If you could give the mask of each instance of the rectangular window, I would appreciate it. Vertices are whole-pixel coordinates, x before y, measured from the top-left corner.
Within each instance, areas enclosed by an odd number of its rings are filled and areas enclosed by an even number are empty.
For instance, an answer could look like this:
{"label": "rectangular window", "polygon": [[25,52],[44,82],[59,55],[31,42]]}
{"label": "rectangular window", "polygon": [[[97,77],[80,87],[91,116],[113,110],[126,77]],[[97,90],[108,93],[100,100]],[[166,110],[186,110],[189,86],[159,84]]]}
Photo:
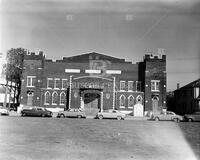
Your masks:
{"label": "rectangular window", "polygon": [[36,81],[36,76],[27,76],[27,87],[35,87]]}
{"label": "rectangular window", "polygon": [[161,80],[151,80],[151,91],[159,91],[160,81]]}
{"label": "rectangular window", "polygon": [[128,91],[133,91],[133,81],[128,81]]}
{"label": "rectangular window", "polygon": [[47,88],[53,88],[53,78],[47,78]]}
{"label": "rectangular window", "polygon": [[120,81],[120,90],[123,91],[125,90],[125,81]]}
{"label": "rectangular window", "polygon": [[55,89],[59,89],[60,78],[59,80],[59,78],[55,78],[54,81],[54,87]]}
{"label": "rectangular window", "polygon": [[140,81],[136,81],[136,91],[141,91],[141,82]]}
{"label": "rectangular window", "polygon": [[66,89],[68,86],[68,80],[66,79],[62,79],[62,89]]}

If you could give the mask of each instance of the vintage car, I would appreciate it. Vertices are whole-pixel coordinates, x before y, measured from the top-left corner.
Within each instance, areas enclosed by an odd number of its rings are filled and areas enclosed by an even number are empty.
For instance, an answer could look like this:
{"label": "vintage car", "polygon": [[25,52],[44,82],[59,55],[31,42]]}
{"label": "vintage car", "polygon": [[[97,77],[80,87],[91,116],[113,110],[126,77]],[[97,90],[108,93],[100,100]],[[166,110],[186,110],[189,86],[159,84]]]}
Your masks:
{"label": "vintage car", "polygon": [[96,114],[96,118],[101,119],[105,118],[108,119],[117,119],[118,120],[125,119],[126,115],[126,114],[119,112],[121,111],[111,109],[109,110],[105,110],[101,112],[99,112]]}
{"label": "vintage car", "polygon": [[183,117],[174,113],[175,112],[168,111],[164,111],[166,112],[162,112],[159,114],[153,114],[151,118],[152,119],[158,121],[177,121],[175,122],[183,121]]}
{"label": "vintage car", "polygon": [[21,111],[21,116],[35,116],[48,117],[52,117],[53,113],[50,111],[42,107],[26,107],[28,108],[23,108]]}
{"label": "vintage car", "polygon": [[192,122],[196,121],[200,121],[200,112],[195,112],[192,114],[185,114],[184,116],[184,120],[187,121]]}
{"label": "vintage car", "polygon": [[7,108],[3,108],[3,106],[0,106],[0,114],[3,115],[9,115],[9,112]]}
{"label": "vintage car", "polygon": [[73,108],[69,109],[65,111],[59,111],[57,115],[57,118],[63,118],[68,117],[71,118],[69,117],[74,118],[86,118],[86,115],[84,111],[80,109],[76,108]]}

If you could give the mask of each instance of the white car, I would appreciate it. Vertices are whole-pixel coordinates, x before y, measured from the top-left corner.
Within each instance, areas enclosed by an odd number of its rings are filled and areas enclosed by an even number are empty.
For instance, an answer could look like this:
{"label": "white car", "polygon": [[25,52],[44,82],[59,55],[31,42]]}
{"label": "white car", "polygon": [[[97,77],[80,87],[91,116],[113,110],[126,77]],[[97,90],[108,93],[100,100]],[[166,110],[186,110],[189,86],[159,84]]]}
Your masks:
{"label": "white car", "polygon": [[111,110],[105,110],[102,112],[98,112],[96,116],[96,118],[101,119],[105,118],[108,119],[106,118],[113,119],[119,119],[117,120],[125,119],[126,116],[127,115],[117,110],[109,109]]}
{"label": "white car", "polygon": [[183,116],[178,115],[173,112],[169,111],[165,111],[167,112],[162,112],[158,114],[153,114],[151,118],[154,120],[159,121],[177,121],[175,122],[183,121]]}
{"label": "white car", "polygon": [[9,113],[8,109],[4,108],[1,106],[0,107],[0,114],[3,115],[9,115]]}

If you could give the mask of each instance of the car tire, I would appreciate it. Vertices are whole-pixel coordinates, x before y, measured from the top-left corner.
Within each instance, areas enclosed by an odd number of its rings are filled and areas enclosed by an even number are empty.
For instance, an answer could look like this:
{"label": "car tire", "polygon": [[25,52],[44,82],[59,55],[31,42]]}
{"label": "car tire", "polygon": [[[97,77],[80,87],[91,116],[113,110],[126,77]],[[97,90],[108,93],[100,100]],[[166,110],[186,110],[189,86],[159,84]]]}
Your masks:
{"label": "car tire", "polygon": [[188,122],[193,122],[193,120],[194,119],[190,118],[189,117]]}
{"label": "car tire", "polygon": [[81,119],[83,117],[80,115],[78,115],[77,118]]}
{"label": "car tire", "polygon": [[101,115],[98,116],[99,119],[103,119],[103,116]]}
{"label": "car tire", "polygon": [[43,117],[45,117],[45,114],[40,115]]}
{"label": "car tire", "polygon": [[174,118],[173,121],[178,122],[180,122],[180,119],[176,118]]}
{"label": "car tire", "polygon": [[65,115],[64,114],[60,114],[60,118],[65,118]]}
{"label": "car tire", "polygon": [[21,116],[26,116],[26,114],[24,113],[22,113]]}
{"label": "car tire", "polygon": [[123,118],[121,116],[117,116],[117,120],[121,120]]}
{"label": "car tire", "polygon": [[155,117],[155,121],[159,121],[160,119],[157,117]]}

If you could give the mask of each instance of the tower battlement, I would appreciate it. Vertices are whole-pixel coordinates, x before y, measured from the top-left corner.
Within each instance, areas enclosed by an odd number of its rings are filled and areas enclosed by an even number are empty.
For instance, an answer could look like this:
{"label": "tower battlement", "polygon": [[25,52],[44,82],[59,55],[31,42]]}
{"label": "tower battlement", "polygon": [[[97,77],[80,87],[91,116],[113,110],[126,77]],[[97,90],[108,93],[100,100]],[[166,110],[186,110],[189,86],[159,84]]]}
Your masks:
{"label": "tower battlement", "polygon": [[43,51],[39,51],[38,53],[27,51],[24,58],[26,60],[40,60],[45,59],[45,54],[44,56]]}
{"label": "tower battlement", "polygon": [[155,55],[157,54],[148,53],[146,55],[145,53],[144,60],[164,60],[165,62],[166,58],[166,55],[164,54],[159,54]]}

